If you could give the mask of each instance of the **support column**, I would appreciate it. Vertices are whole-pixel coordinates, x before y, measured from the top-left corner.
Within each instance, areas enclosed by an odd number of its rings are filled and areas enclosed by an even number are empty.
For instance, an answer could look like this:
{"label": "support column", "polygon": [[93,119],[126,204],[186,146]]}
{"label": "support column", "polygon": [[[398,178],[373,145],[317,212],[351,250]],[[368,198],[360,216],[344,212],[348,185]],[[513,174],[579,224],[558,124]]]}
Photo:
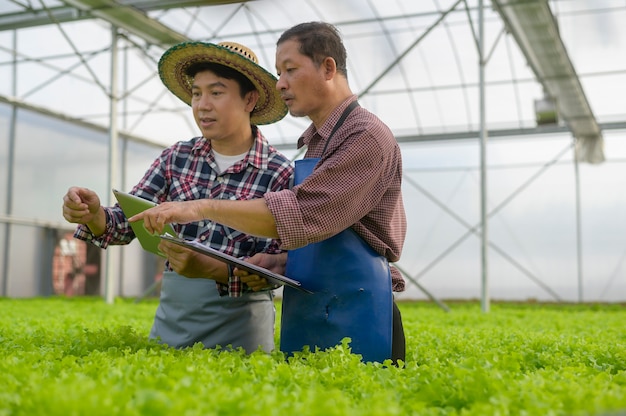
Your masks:
{"label": "support column", "polygon": [[577,254],[577,264],[578,286],[578,302],[583,303],[583,274],[582,251],[582,236],[581,213],[580,183],[579,166],[579,152],[578,147],[575,142],[573,147],[574,155],[575,183],[576,207],[576,232]]}
{"label": "support column", "polygon": [[480,206],[482,230],[481,235],[481,308],[483,312],[489,312],[490,308],[490,303],[488,271],[488,234],[487,211],[487,154],[486,150],[487,146],[487,141],[486,116],[485,111],[486,107],[485,88],[485,65],[484,14],[484,7],[483,0],[479,0],[479,73],[480,95],[480,168],[481,208]]}
{"label": "support column", "polygon": [[[118,135],[117,118],[118,90],[117,82],[118,76],[118,28],[113,25],[112,30],[111,61],[110,96],[110,109],[109,136],[108,181],[107,191],[108,193],[108,206],[112,206],[115,202],[112,194],[111,189],[117,187],[117,183],[118,165],[117,161],[118,157]],[[106,250],[105,269],[105,294],[106,302],[110,304],[114,303],[115,289],[115,259],[113,254],[110,250]]]}
{"label": "support column", "polygon": [[[16,135],[17,113],[17,104],[12,104],[9,124],[7,157],[6,176],[6,182],[7,188],[5,210],[6,216],[10,218],[12,214],[13,204],[13,181],[15,165],[15,149]],[[8,295],[8,287],[10,264],[10,258],[11,236],[12,224],[8,220],[4,225],[4,237],[3,250],[2,273],[1,277],[2,283],[0,290],[0,296],[4,297]],[[12,74],[12,88],[11,93],[13,97],[17,97],[17,31],[13,30],[13,51]]]}

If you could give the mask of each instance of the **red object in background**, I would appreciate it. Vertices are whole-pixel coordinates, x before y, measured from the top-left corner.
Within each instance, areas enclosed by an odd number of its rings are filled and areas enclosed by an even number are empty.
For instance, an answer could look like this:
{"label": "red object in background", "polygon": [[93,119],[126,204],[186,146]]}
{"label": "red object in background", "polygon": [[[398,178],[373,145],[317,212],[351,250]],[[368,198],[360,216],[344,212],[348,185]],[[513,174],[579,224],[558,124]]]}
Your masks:
{"label": "red object in background", "polygon": [[99,276],[99,265],[96,263],[87,263],[87,244],[83,241],[75,239],[70,231],[69,232],[64,234],[54,249],[54,257],[52,260],[52,285],[55,294],[68,296],[85,295],[85,288],[87,280],[87,276]]}

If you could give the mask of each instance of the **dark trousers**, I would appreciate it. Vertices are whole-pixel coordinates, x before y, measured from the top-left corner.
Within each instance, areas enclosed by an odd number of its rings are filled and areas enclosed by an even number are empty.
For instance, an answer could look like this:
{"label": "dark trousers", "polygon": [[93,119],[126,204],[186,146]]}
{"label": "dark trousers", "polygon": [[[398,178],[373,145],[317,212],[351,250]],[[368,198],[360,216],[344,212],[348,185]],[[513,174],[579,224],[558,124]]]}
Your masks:
{"label": "dark trousers", "polygon": [[406,353],[406,343],[401,314],[394,300],[393,304],[393,308],[392,323],[393,327],[392,334],[392,360],[395,364],[399,360],[405,361]]}

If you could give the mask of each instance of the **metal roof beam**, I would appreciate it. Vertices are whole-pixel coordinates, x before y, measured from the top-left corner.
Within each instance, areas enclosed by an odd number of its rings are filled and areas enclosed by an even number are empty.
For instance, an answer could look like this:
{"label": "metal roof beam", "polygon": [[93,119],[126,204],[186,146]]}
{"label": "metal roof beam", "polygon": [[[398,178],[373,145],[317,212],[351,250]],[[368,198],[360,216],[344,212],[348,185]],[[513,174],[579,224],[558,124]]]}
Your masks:
{"label": "metal roof beam", "polygon": [[[0,103],[4,103],[73,124],[89,128],[103,133],[107,133],[107,128],[100,125],[68,116],[59,112],[24,102],[12,97],[0,95]],[[488,138],[503,138],[521,136],[528,138],[543,138],[547,135],[567,133],[571,130],[565,126],[557,125],[546,125],[533,128],[496,129],[488,131]],[[408,143],[434,141],[474,140],[479,138],[481,133],[477,130],[472,131],[446,132],[427,134],[395,134],[398,143]],[[119,132],[122,137],[131,141],[161,148],[164,146],[161,142],[124,132]],[[602,130],[626,130],[626,121],[601,124]],[[273,146],[280,150],[295,150],[296,143],[274,143]]]}
{"label": "metal roof beam", "polygon": [[154,10],[161,10],[175,8],[194,7],[198,7],[223,4],[244,3],[252,0],[179,0],[181,1],[173,0],[116,0],[121,4],[138,8],[145,11]]}
{"label": "metal roof beam", "polygon": [[[0,31],[20,29],[47,25],[94,18],[91,10],[83,6],[78,7],[67,1],[68,5],[64,5],[38,9],[30,9],[18,12],[0,14]],[[129,7],[137,9],[144,12],[155,10],[161,10],[174,8],[197,7],[222,4],[239,3],[246,2],[241,0],[182,0],[178,1],[174,0],[118,0],[114,7]],[[86,2],[76,2],[81,4]]]}
{"label": "metal roof beam", "polygon": [[189,40],[186,36],[173,30],[159,22],[151,18],[144,12],[131,6],[121,5],[113,0],[62,0],[67,4],[109,22],[115,26],[120,28],[143,39],[148,43],[165,46],[174,44]]}
{"label": "metal roof beam", "polygon": [[[555,124],[551,125],[544,125],[527,128],[504,128],[488,130],[488,138],[502,138],[523,136],[526,138],[535,138],[533,137],[543,138],[547,135],[569,133],[571,134],[571,129],[564,125]],[[457,140],[478,139],[481,133],[477,130],[467,130],[469,131],[447,132],[424,134],[396,134],[395,136],[398,143],[424,142],[427,141],[444,141]],[[626,121],[620,122],[612,122],[602,123],[598,126],[603,130],[626,130]]]}
{"label": "metal roof beam", "polygon": [[[504,128],[489,130],[487,132],[488,139],[495,139],[518,138],[523,136],[526,139],[543,139],[548,135],[571,133],[571,129],[568,126],[555,124],[553,125],[545,125],[527,128],[512,128],[508,129]],[[399,133],[395,134],[396,141],[403,144],[442,141],[477,140],[480,138],[480,131],[476,130],[467,130],[469,131],[445,132],[425,134],[405,134]],[[600,128],[605,131],[612,130],[626,130],[626,120],[619,122],[610,122],[600,124]],[[295,149],[295,143],[274,143],[273,146],[279,150],[291,150]]]}
{"label": "metal roof beam", "polygon": [[62,6],[52,7],[46,9],[41,9],[24,11],[4,14],[0,14],[0,31],[13,30],[48,25],[58,22],[60,23],[92,18],[90,14],[77,9],[73,7]]}
{"label": "metal roof beam", "polygon": [[502,18],[507,28],[516,41],[538,80],[548,95],[555,100],[559,115],[565,120],[577,142],[580,160],[595,163],[604,162],[603,141],[600,128],[591,109],[579,79],[560,36],[556,21],[546,0],[492,0],[493,5]]}

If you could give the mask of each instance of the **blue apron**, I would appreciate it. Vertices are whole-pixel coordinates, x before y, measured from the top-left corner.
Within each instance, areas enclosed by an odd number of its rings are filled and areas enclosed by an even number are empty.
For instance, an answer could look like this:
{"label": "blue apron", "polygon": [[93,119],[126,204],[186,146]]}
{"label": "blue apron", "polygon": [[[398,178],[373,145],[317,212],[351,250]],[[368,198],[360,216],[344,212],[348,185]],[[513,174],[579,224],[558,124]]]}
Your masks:
{"label": "blue apron", "polygon": [[[390,269],[387,259],[376,252],[359,236],[350,228],[326,240],[288,251],[285,275],[302,282],[302,286],[314,292],[309,294],[284,286],[282,306],[280,344],[281,351],[291,354],[309,346],[312,352],[317,348],[323,350],[341,343],[343,337],[350,337],[352,353],[361,354],[363,361],[381,362],[391,358],[392,344],[392,316],[393,300]],[[294,184],[300,184],[313,170],[319,159],[308,158],[295,162]]]}

